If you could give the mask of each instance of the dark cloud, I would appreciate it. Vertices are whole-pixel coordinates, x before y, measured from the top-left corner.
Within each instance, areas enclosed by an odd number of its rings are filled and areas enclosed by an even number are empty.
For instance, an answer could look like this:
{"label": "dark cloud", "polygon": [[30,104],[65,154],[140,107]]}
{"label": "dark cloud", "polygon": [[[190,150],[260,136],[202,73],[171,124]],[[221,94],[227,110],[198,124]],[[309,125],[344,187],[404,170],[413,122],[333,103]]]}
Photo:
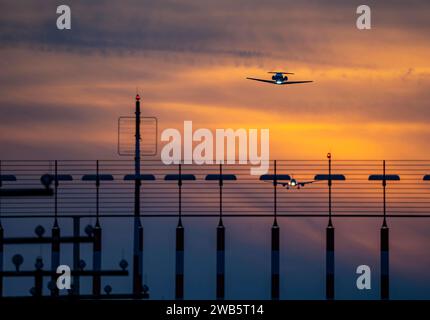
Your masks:
{"label": "dark cloud", "polygon": [[[337,38],[354,36],[357,1],[281,1],[277,0],[263,1],[206,1],[196,0],[183,2],[150,0],[144,1],[130,0],[126,1],[74,1],[70,3],[72,10],[72,31],[58,31],[55,26],[56,17],[55,8],[59,4],[55,1],[45,1],[41,4],[36,1],[19,2],[19,6],[15,1],[4,1],[0,15],[0,42],[4,46],[26,45],[36,49],[73,51],[81,53],[116,54],[136,52],[163,52],[167,53],[184,52],[231,55],[241,58],[252,58],[275,54],[279,55],[288,50],[295,50],[287,54],[299,58],[325,43],[328,51],[330,42]],[[425,13],[429,6],[428,1],[415,1],[407,2],[394,1],[388,4],[374,1],[367,2],[373,8],[375,29],[391,28],[406,30],[416,33],[427,34],[430,24]],[[344,31],[333,34],[333,26]]]}
{"label": "dark cloud", "polygon": [[0,125],[7,125],[11,123],[19,123],[24,126],[28,123],[36,123],[45,124],[54,123],[59,124],[80,122],[78,123],[91,122],[97,120],[101,117],[102,113],[98,108],[85,108],[81,105],[75,105],[66,103],[62,103],[61,105],[45,103],[41,104],[36,101],[34,101],[28,104],[22,103],[2,103],[0,109],[2,114],[8,115],[4,117],[0,117]]}
{"label": "dark cloud", "polygon": [[56,2],[52,1],[43,4],[34,17],[29,14],[25,15],[27,19],[22,20],[22,10],[34,10],[34,4],[16,6],[8,2],[2,12],[4,16],[0,23],[1,32],[0,41],[5,45],[26,45],[45,50],[62,50],[75,51],[83,53],[126,53],[140,51],[192,52],[217,54],[232,54],[243,58],[261,55],[256,49],[242,49],[229,46],[218,46],[223,39],[234,41],[234,30],[223,28],[221,22],[225,19],[220,19],[194,2],[186,4],[170,1],[162,2],[154,1],[99,2],[90,4],[86,1],[76,1],[71,4],[72,12],[72,31],[58,31],[55,26],[56,15],[55,14]]}

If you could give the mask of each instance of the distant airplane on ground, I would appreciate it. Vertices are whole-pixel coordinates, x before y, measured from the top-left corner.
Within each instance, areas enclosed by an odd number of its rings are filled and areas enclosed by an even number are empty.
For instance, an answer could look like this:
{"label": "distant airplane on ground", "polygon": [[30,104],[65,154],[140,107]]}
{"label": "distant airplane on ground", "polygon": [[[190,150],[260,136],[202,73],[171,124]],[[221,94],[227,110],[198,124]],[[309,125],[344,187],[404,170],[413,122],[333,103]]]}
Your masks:
{"label": "distant airplane on ground", "polygon": [[260,79],[247,77],[246,79],[264,82],[273,84],[282,85],[294,84],[307,83],[314,82],[312,81],[288,81],[288,77],[283,75],[290,74],[295,74],[293,73],[276,71],[272,72],[272,71],[267,73],[272,74],[273,74],[272,79],[273,80]]}

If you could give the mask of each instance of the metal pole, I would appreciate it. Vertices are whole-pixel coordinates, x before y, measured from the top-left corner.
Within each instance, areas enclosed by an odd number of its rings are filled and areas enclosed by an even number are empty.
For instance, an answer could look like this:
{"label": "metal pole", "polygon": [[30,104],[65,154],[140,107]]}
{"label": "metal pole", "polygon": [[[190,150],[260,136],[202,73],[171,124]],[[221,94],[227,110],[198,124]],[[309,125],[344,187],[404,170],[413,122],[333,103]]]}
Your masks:
{"label": "metal pole", "polygon": [[[73,270],[79,270],[80,252],[80,245],[79,241],[74,241],[73,244]],[[73,217],[73,236],[74,236],[76,240],[80,235],[80,217]],[[73,294],[78,295],[80,294],[80,278],[78,274],[73,275]]]}
{"label": "metal pole", "polygon": [[100,296],[101,286],[101,277],[99,272],[97,272],[101,270],[101,248],[102,244],[101,241],[102,231],[100,226],[99,217],[99,190],[100,186],[99,169],[99,162],[97,159],[96,165],[97,163],[96,174],[97,175],[96,182],[96,223],[93,231],[94,233],[93,258],[93,269],[95,272],[93,276],[93,295],[96,297]]}
{"label": "metal pole", "polygon": [[34,279],[35,283],[34,288],[34,296],[37,297],[41,297],[43,293],[43,276],[42,272],[43,266],[43,261],[41,257],[37,257],[35,265],[36,269],[34,273]]}
{"label": "metal pole", "polygon": [[217,228],[217,263],[216,261],[217,266],[216,287],[216,298],[219,300],[224,300],[225,296],[225,228],[223,224],[222,218],[223,210],[223,202],[222,191],[223,185],[222,168],[222,164],[220,164],[219,194],[219,222]]}
{"label": "metal pole", "polygon": [[381,299],[385,300],[389,300],[389,229],[387,225],[386,216],[386,182],[385,159],[383,162],[383,178],[382,182],[383,188],[383,223],[380,231],[381,251],[381,277],[380,282],[381,290],[380,295]]}
{"label": "metal pole", "polygon": [[[3,272],[3,268],[4,250],[4,242],[3,244],[4,236],[4,230],[0,222],[0,272]],[[4,296],[3,295],[3,275],[0,275],[0,297]]]}
{"label": "metal pole", "polygon": [[329,193],[329,204],[328,202],[329,208],[329,221],[328,225],[331,226],[332,226],[332,191],[331,186],[332,188],[331,171],[331,154],[329,153],[327,157],[328,157],[329,167],[329,177],[328,181]]}
{"label": "metal pole", "polygon": [[274,208],[273,206],[274,214],[274,219],[271,231],[271,296],[272,300],[279,300],[280,292],[280,274],[279,276],[280,268],[280,230],[277,221],[277,163],[274,159],[274,177],[273,181],[274,199]]}
{"label": "metal pole", "polygon": [[[1,221],[2,208],[1,207],[2,204],[1,201],[2,198],[0,194],[0,273],[3,272],[3,268],[4,250],[4,245],[3,241],[4,237],[4,230]],[[0,275],[0,297],[4,296],[3,295],[3,275]],[[2,171],[2,164],[0,159],[0,191],[1,193],[2,183],[2,177],[1,179]]]}
{"label": "metal pole", "polygon": [[55,161],[55,188],[54,203],[55,201],[54,208],[54,224],[52,228],[51,260],[51,270],[53,273],[51,280],[53,283],[51,294],[53,296],[59,296],[59,291],[56,285],[57,278],[56,273],[57,268],[60,264],[60,230],[57,219],[58,213],[58,188],[59,184],[58,177],[58,164],[56,159]]}
{"label": "metal pole", "polygon": [[[4,242],[3,244],[4,236],[4,230],[0,222],[0,272],[3,272],[3,268],[4,250]],[[0,299],[3,295],[3,275],[0,275]]]}
{"label": "metal pole", "polygon": [[93,269],[95,272],[93,276],[93,294],[96,298],[100,295],[101,289],[101,277],[99,272],[97,272],[101,270],[101,241],[102,231],[100,226],[96,225],[94,229],[94,244],[93,251],[94,249],[93,256]]}
{"label": "metal pole", "polygon": [[326,300],[334,300],[335,291],[334,282],[335,264],[334,260],[335,256],[335,252],[334,239],[335,235],[331,217],[332,215],[332,201],[331,190],[332,186],[331,171],[331,155],[330,152],[327,156],[328,159],[329,169],[328,185],[329,191],[329,218],[328,225],[326,229]]}
{"label": "metal pole", "polygon": [[142,292],[142,278],[143,256],[143,228],[140,217],[140,196],[141,180],[137,178],[140,176],[140,138],[141,140],[140,129],[141,116],[140,105],[140,96],[136,94],[135,126],[135,187],[134,210],[134,233],[133,256],[133,293],[136,299],[138,298]]}
{"label": "metal pole", "polygon": [[179,197],[179,217],[178,224],[176,230],[176,266],[175,273],[176,271],[175,282],[175,299],[180,300],[184,299],[184,229],[181,218],[182,216],[182,199],[181,201],[182,195],[181,190],[182,186],[181,171],[181,164],[179,164],[179,175],[178,179]]}

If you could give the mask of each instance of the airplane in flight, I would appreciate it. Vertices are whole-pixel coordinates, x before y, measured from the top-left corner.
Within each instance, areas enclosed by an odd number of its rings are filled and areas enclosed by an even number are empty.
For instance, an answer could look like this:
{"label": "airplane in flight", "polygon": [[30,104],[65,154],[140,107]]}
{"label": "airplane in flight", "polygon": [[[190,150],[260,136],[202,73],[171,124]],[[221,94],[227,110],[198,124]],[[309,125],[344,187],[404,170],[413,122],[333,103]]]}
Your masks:
{"label": "airplane in flight", "polygon": [[291,180],[284,182],[279,182],[281,185],[287,189],[294,188],[299,189],[307,184],[310,184],[316,182],[316,180],[306,181],[297,181],[296,179],[292,178]]}
{"label": "airplane in flight", "polygon": [[285,72],[276,71],[272,71],[267,73],[272,74],[273,74],[272,79],[273,80],[262,79],[247,77],[246,79],[264,82],[279,85],[297,84],[304,83],[309,83],[314,81],[288,81],[288,77],[285,75],[292,75],[295,73]]}
{"label": "airplane in flight", "polygon": [[[299,181],[294,178],[290,178],[292,179],[283,179],[277,180],[277,183],[288,190],[289,189],[299,189],[305,186],[305,185],[313,183],[318,181],[319,180],[300,181]],[[260,178],[265,182],[268,182],[273,183],[267,180],[263,177],[264,178]]]}

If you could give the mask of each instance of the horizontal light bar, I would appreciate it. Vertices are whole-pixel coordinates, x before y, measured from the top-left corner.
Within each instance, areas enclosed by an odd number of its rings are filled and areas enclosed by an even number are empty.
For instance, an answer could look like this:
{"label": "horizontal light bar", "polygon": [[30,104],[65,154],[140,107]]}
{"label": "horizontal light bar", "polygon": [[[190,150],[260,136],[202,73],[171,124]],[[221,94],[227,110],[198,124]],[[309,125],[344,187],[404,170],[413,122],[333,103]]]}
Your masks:
{"label": "horizontal light bar", "polygon": [[110,181],[114,180],[113,176],[109,174],[87,174],[82,177],[82,181]]}
{"label": "horizontal light bar", "polygon": [[370,175],[368,179],[370,181],[399,181],[400,179],[399,175],[389,174],[391,175]]}
{"label": "horizontal light bar", "polygon": [[169,174],[167,175],[166,175],[164,180],[168,181],[191,180],[196,180],[196,177],[192,174],[180,174],[182,175],[176,174]]}
{"label": "horizontal light bar", "polygon": [[124,176],[124,180],[127,181],[133,180],[133,181],[137,180],[142,181],[152,181],[156,180],[155,176],[151,174],[141,174],[137,175],[133,174],[129,174]]}
{"label": "horizontal light bar", "polygon": [[266,181],[264,180],[291,180],[291,177],[289,175],[285,174],[267,174],[260,176],[260,180]]}
{"label": "horizontal light bar", "polygon": [[224,181],[231,180],[229,181],[237,180],[236,175],[232,174],[208,174],[205,179],[205,180],[210,181]]}
{"label": "horizontal light bar", "polygon": [[342,181],[346,180],[345,176],[341,174],[330,174],[332,175],[326,174],[317,174],[316,176],[315,174],[314,180],[321,181],[329,181],[327,180],[336,181]]}

